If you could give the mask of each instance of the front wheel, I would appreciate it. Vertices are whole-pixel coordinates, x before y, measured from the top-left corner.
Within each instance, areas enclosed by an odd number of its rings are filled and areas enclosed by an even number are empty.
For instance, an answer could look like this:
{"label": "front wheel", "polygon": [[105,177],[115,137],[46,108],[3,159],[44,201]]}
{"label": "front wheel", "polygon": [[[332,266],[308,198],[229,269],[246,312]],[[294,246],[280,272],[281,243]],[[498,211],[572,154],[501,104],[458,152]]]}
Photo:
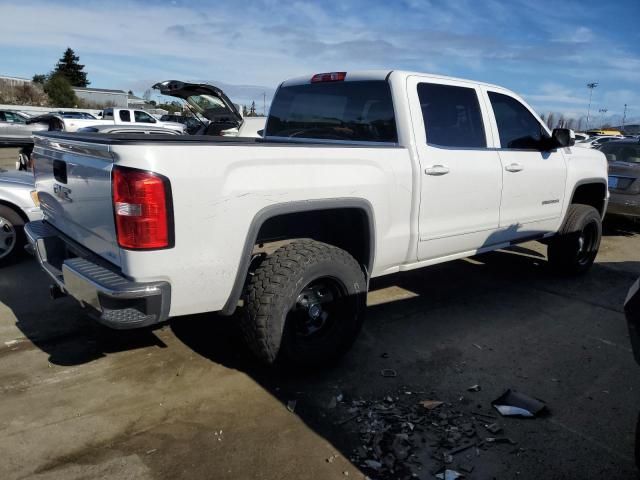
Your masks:
{"label": "front wheel", "polygon": [[262,262],[251,277],[245,299],[245,311],[241,322],[244,335],[250,349],[262,361],[270,365],[280,359],[285,365],[314,367],[328,365],[335,361],[349,349],[359,332],[364,315],[366,296],[366,278],[360,265],[348,252],[328,244],[310,240],[296,240],[280,248]]}
{"label": "front wheel", "polygon": [[602,221],[599,213],[593,206],[580,204],[571,204],[569,208],[565,222],[556,236],[549,241],[548,250],[548,261],[553,268],[560,273],[573,275],[582,274],[588,271],[595,260],[600,244],[602,233]]}

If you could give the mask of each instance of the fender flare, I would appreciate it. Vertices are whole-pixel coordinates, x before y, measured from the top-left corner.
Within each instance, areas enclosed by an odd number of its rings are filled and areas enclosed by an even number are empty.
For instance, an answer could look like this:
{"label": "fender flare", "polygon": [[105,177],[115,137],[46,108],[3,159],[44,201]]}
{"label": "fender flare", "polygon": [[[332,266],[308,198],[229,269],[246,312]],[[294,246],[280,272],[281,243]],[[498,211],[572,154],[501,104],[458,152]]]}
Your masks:
{"label": "fender flare", "polygon": [[334,198],[303,201],[296,201],[266,206],[255,214],[251,222],[245,240],[234,283],[228,299],[219,313],[227,316],[233,314],[241,297],[251,260],[251,254],[261,228],[268,219],[285,214],[298,213],[321,210],[342,209],[360,209],[365,213],[369,230],[370,246],[369,256],[366,266],[367,272],[371,272],[375,255],[375,221],[372,204],[367,200],[362,198]]}
{"label": "fender flare", "polygon": [[608,198],[606,193],[608,190],[608,185],[607,180],[600,177],[592,177],[588,178],[581,179],[574,184],[571,194],[566,204],[566,208],[563,217],[561,226],[563,225],[569,208],[575,196],[576,192],[580,186],[590,184],[600,184],[604,186],[605,190],[605,197],[602,199],[603,203],[603,212],[601,213],[601,217],[604,217],[607,207],[608,202]]}

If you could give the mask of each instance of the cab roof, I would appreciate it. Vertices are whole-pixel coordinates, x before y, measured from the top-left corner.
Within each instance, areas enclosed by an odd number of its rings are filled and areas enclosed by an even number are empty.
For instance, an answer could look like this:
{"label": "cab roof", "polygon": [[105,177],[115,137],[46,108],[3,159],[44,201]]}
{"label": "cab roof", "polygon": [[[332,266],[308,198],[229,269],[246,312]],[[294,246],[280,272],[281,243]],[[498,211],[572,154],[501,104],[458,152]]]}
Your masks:
{"label": "cab roof", "polygon": [[[391,75],[403,77],[416,76],[441,80],[460,81],[474,83],[474,84],[497,89],[505,89],[503,87],[474,80],[420,72],[397,70],[357,70],[355,71],[346,71],[346,76],[343,81],[362,81],[385,80]],[[319,73],[326,73],[324,72],[317,72],[292,78],[284,81],[280,86],[289,86],[307,84],[311,83],[311,78]]]}

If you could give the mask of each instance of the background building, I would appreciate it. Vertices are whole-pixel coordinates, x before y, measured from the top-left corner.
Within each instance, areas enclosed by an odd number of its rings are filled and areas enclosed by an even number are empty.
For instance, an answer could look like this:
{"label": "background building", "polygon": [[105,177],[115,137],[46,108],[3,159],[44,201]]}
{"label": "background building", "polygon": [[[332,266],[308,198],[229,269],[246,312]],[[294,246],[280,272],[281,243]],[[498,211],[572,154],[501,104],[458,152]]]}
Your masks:
{"label": "background building", "polygon": [[125,91],[119,90],[106,89],[86,87],[72,87],[77,97],[91,105],[110,106],[115,107],[126,108],[129,106],[128,101],[128,95]]}

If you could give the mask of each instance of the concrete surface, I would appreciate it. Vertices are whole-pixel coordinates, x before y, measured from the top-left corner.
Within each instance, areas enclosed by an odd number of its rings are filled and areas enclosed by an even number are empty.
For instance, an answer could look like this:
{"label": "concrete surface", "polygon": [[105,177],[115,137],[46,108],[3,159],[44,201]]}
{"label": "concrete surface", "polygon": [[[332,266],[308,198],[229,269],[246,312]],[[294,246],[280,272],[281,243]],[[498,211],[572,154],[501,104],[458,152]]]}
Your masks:
{"label": "concrete surface", "polygon": [[[322,372],[302,373],[273,372],[254,365],[239,339],[234,320],[208,315],[183,317],[156,331],[115,332],[90,322],[72,299],[48,300],[47,280],[31,258],[0,270],[0,443],[2,479],[188,479],[329,479],[364,478],[348,459],[358,442],[358,424],[340,422],[335,409],[327,408],[331,397],[340,391],[348,398],[378,398],[405,385],[430,397],[460,404],[460,408],[490,411],[490,402],[510,387],[547,401],[551,415],[533,420],[504,419],[505,428],[521,450],[497,446],[469,460],[476,468],[467,478],[536,479],[634,478],[633,430],[640,406],[640,368],[633,362],[621,307],[628,287],[640,273],[640,228],[622,222],[608,227],[598,262],[589,275],[576,279],[559,278],[547,272],[542,246],[533,244],[373,281],[367,322],[357,344],[340,365]],[[381,368],[397,369],[398,378],[382,378]],[[295,414],[287,410],[286,402],[297,398]],[[472,384],[482,385],[479,393],[465,391]]]}

